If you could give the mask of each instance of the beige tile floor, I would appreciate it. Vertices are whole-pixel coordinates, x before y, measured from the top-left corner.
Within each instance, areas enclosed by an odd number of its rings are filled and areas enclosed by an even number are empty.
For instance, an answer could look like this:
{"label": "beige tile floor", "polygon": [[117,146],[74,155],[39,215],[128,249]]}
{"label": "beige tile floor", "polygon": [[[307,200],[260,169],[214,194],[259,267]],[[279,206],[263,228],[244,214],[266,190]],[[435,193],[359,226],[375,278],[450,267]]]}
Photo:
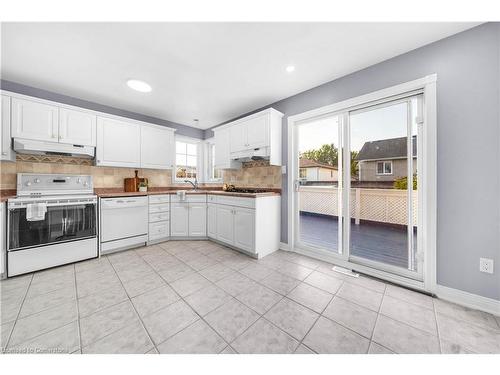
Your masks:
{"label": "beige tile floor", "polygon": [[500,353],[500,318],[478,311],[465,308],[366,277],[352,278],[333,272],[329,264],[296,254],[279,251],[258,261],[214,243],[205,241],[172,241],[14,278],[1,282],[1,348],[6,353],[323,353]]}

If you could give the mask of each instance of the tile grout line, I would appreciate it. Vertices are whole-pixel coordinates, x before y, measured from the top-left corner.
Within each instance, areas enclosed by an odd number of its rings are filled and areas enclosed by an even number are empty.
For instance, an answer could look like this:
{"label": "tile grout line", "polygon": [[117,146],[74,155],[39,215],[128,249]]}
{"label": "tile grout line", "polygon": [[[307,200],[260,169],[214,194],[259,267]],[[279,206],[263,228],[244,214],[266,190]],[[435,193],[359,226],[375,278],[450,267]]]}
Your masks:
{"label": "tile grout line", "polygon": [[[136,309],[129,294],[124,285],[122,280],[121,279],[114,266],[107,256],[106,257],[117,277],[128,298],[128,301],[132,307],[141,325],[148,336],[149,339],[155,349],[159,352],[156,346],[155,342],[151,336],[150,332],[147,329],[142,319]],[[111,333],[110,334],[98,339],[94,343],[112,334],[119,331],[126,327],[120,327],[122,328],[116,330]],[[145,261],[141,257],[141,260]],[[135,254],[135,250],[133,250],[134,252]],[[82,352],[83,354],[83,349]]]}
{"label": "tile grout line", "polygon": [[[209,327],[214,331],[214,333],[220,337],[226,345],[222,350],[224,350],[229,344],[195,309],[191,307],[191,306],[172,286],[165,280],[159,274],[156,270],[151,267],[154,273],[156,273],[158,277],[165,281],[168,286],[179,296],[180,300],[184,302],[199,318],[201,320]],[[153,341],[153,344],[158,352],[159,354],[158,346],[164,343],[173,337],[191,326],[199,320],[197,320],[171,335],[161,342],[157,344]],[[163,251],[179,260],[181,263],[185,264],[189,267],[182,259],[176,257],[174,254],[168,253],[168,251],[162,248]],[[197,271],[190,267],[192,269],[211,284],[217,286]],[[169,305],[161,308],[155,312],[157,312],[171,305],[170,303]],[[200,288],[200,289],[190,294],[191,295],[204,288]],[[230,300],[235,298],[232,295]],[[216,310],[218,307],[212,310],[212,311]],[[185,277],[189,277],[189,275]],[[177,279],[179,280],[183,278]]]}
{"label": "tile grout line", "polygon": [[83,354],[82,339],[81,331],[80,316],[80,311],[78,295],[78,286],[76,274],[76,266],[74,266],[74,270],[75,288],[75,292],[77,311],[77,323],[78,327],[79,343],[80,354]]}
{"label": "tile grout line", "polygon": [[384,290],[382,298],[377,314],[376,320],[373,328],[372,333],[370,337],[370,344],[368,350],[368,354],[372,343],[372,342],[385,348],[389,350],[394,353],[396,353],[394,351],[379,343],[373,340],[373,338],[380,316],[381,315],[386,316],[380,313],[380,312],[382,308],[382,303],[383,305],[385,297],[387,294],[387,285],[386,283]]}
{"label": "tile grout line", "polygon": [[18,321],[19,320],[19,316],[27,296],[29,289],[31,286],[32,280],[33,282],[34,273],[32,273],[31,276],[30,280],[27,287],[23,298],[18,311],[12,328],[5,346],[5,351],[9,347],[11,339]]}

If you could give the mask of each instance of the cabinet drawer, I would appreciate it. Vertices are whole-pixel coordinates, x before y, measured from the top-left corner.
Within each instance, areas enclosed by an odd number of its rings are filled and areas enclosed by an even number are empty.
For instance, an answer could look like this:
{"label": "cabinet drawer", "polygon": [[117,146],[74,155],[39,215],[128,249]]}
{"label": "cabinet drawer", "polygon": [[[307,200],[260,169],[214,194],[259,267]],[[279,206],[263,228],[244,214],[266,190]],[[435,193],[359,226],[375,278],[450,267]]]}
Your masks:
{"label": "cabinet drawer", "polygon": [[218,195],[220,196],[216,196],[216,202],[217,204],[221,204],[240,207],[249,208],[255,208],[255,198],[236,197],[232,196],[224,196]]}
{"label": "cabinet drawer", "polygon": [[172,195],[171,200],[172,203],[176,202],[183,203],[205,203],[207,199],[207,195],[205,194],[186,194],[186,199],[182,201],[181,201],[179,196],[176,195]]}
{"label": "cabinet drawer", "polygon": [[169,221],[163,221],[165,222],[161,222],[153,223],[149,224],[149,239],[152,240],[159,238],[166,237],[168,237],[170,233]]}
{"label": "cabinet drawer", "polygon": [[170,204],[168,203],[164,203],[162,204],[150,204],[149,207],[149,211],[150,213],[169,212],[170,210]]}
{"label": "cabinet drawer", "polygon": [[164,194],[166,195],[150,195],[149,198],[149,203],[152,204],[169,203],[170,201],[170,195],[168,194]]}
{"label": "cabinet drawer", "polygon": [[157,222],[162,221],[166,221],[170,220],[170,213],[168,212],[163,212],[159,213],[150,213],[149,218],[149,223]]}

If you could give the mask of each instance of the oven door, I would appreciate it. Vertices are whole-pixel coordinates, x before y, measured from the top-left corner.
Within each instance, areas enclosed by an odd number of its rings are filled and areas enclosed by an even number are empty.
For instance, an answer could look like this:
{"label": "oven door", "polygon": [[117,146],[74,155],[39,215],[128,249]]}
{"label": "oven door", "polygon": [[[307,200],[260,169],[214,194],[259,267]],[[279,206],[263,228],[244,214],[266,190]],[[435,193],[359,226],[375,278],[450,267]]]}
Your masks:
{"label": "oven door", "polygon": [[26,217],[27,204],[9,208],[8,217],[8,251],[13,251],[85,239],[96,237],[96,202],[83,203],[73,202],[67,202],[65,203],[48,203],[44,220],[36,221],[28,221]]}

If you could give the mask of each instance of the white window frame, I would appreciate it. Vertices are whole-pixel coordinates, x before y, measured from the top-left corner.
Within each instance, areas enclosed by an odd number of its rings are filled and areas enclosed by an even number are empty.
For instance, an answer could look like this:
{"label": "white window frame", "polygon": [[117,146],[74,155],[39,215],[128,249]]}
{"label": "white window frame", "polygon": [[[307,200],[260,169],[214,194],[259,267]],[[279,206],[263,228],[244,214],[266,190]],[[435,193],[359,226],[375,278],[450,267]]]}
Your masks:
{"label": "white window frame", "polygon": [[[437,293],[436,256],[436,241],[437,171],[436,165],[437,157],[437,117],[436,113],[437,101],[436,89],[437,75],[433,74],[428,76],[363,95],[288,117],[288,161],[287,165],[288,175],[288,186],[295,186],[294,176],[298,161],[295,157],[298,147],[297,143],[296,124],[312,119],[343,112],[380,101],[387,101],[389,97],[395,99],[401,95],[407,95],[411,92],[421,91],[424,95],[422,113],[423,121],[425,125],[422,133],[421,150],[419,150],[420,160],[423,167],[419,182],[419,223],[421,217],[421,243],[425,260],[423,272],[423,281],[416,280],[360,264],[353,263],[329,252],[314,251],[297,248],[295,242],[296,220],[291,217],[296,214],[289,214],[288,227],[288,243],[281,248],[315,257],[349,269],[355,269],[361,272],[405,286],[433,293]],[[295,213],[297,205],[296,196],[293,189],[288,189],[288,213]],[[349,160],[349,155],[346,155],[346,166]]]}
{"label": "white window frame", "polygon": [[[391,161],[377,161],[376,168],[376,175],[393,175],[393,162]],[[385,172],[385,167],[387,163],[388,165],[389,163],[391,172],[389,173]],[[382,163],[382,173],[379,173],[378,171],[378,167],[379,163]]]}
{"label": "white window frame", "polygon": [[[213,162],[212,148],[215,147],[215,138],[209,138],[204,141],[204,147],[205,149],[203,153],[205,161],[203,164],[204,166],[204,183],[220,183],[223,181],[222,174],[220,178],[212,178]],[[221,174],[224,172],[220,168]]]}
{"label": "white window frame", "polygon": [[200,145],[201,140],[194,138],[179,136],[176,135],[174,142],[174,164],[173,162],[174,168],[172,174],[172,179],[173,183],[185,183],[185,180],[193,181],[196,179],[191,178],[176,178],[177,166],[177,156],[176,158],[177,152],[177,142],[182,142],[196,145],[197,149],[196,181],[200,182],[200,177],[201,177],[200,173],[203,169],[201,160]]}

